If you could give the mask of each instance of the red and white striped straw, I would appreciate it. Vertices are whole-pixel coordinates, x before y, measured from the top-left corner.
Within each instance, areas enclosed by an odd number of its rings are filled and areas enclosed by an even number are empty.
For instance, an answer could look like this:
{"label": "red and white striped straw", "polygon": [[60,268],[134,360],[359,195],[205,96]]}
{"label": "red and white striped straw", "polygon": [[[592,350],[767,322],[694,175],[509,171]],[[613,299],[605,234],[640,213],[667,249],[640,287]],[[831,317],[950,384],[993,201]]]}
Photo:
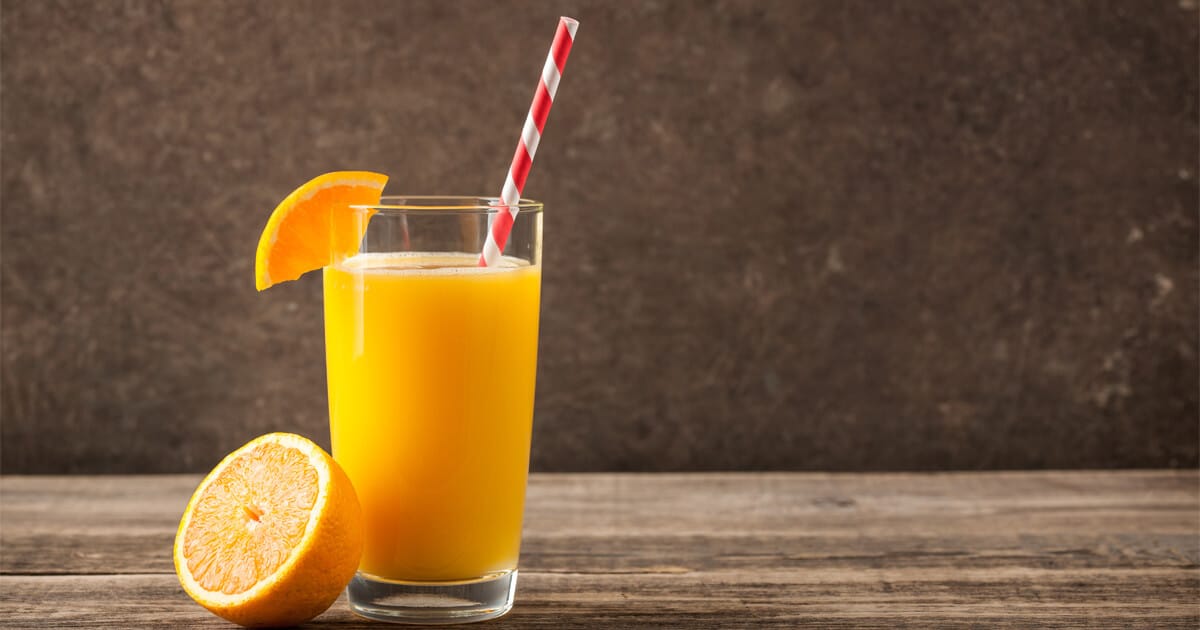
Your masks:
{"label": "red and white striped straw", "polygon": [[578,27],[578,21],[568,17],[560,17],[560,21],[514,155],[501,195],[501,203],[491,223],[479,261],[479,266],[494,266],[500,259],[515,219],[519,211],[520,198],[549,112]]}

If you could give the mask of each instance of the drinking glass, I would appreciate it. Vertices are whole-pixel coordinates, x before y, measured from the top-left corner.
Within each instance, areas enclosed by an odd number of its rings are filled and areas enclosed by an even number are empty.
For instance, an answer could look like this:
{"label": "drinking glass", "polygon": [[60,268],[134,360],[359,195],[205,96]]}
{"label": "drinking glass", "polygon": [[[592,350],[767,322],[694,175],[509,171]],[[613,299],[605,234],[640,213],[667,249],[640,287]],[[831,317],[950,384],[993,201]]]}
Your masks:
{"label": "drinking glass", "polygon": [[523,199],[499,265],[477,266],[490,221],[500,201],[485,197],[394,196],[373,206],[351,207],[362,239],[358,254],[334,262],[324,270],[325,337],[332,453],[351,478],[364,512],[365,547],[358,571],[348,587],[349,604],[358,615],[384,621],[420,623],[458,623],[496,618],[511,609],[515,592],[532,423],[540,303],[542,203]]}

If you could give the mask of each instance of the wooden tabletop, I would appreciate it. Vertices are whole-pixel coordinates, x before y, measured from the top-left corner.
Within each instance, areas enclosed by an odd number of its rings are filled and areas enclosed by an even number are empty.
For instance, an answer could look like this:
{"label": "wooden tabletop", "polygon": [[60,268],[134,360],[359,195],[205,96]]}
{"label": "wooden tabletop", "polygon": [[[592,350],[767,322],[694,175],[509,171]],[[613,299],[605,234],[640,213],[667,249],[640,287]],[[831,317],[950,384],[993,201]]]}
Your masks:
{"label": "wooden tabletop", "polygon": [[[511,613],[483,628],[771,627],[1116,627],[1197,628],[1200,624],[1200,475],[1195,471],[922,473],[918,474],[538,474],[531,477],[517,604]],[[0,627],[139,628],[233,627],[194,604],[180,588],[173,571],[171,548],[178,519],[199,476],[45,477],[0,477]],[[307,627],[374,628],[386,627],[353,617],[343,599]]]}

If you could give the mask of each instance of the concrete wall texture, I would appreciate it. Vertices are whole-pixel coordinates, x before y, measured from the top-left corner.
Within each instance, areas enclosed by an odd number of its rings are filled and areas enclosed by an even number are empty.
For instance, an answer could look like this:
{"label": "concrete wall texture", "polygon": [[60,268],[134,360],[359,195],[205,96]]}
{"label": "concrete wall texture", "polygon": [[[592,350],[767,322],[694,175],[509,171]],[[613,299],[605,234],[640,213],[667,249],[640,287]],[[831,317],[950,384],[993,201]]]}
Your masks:
{"label": "concrete wall texture", "polygon": [[1196,0],[1010,2],[793,0],[752,2],[83,1],[5,0],[0,5],[0,342],[0,469],[6,473],[203,471],[250,437],[272,430],[298,431],[328,445],[319,275],[256,294],[252,274],[256,240],[273,205],[300,183],[324,171],[358,168],[390,173],[392,192],[497,194],[558,15],[573,15],[583,23],[525,193],[547,202],[542,334],[532,463],[534,470],[893,469],[1186,466],[1198,465],[1198,22]]}

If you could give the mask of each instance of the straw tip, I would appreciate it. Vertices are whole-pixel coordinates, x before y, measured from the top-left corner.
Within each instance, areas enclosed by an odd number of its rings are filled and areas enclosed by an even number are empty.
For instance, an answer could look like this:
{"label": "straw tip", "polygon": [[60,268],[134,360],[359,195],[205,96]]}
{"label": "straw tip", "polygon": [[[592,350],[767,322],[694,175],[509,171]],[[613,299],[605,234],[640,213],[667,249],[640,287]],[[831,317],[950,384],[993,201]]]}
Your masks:
{"label": "straw tip", "polygon": [[571,17],[564,16],[560,16],[560,28],[565,28],[572,41],[575,37],[579,22]]}

